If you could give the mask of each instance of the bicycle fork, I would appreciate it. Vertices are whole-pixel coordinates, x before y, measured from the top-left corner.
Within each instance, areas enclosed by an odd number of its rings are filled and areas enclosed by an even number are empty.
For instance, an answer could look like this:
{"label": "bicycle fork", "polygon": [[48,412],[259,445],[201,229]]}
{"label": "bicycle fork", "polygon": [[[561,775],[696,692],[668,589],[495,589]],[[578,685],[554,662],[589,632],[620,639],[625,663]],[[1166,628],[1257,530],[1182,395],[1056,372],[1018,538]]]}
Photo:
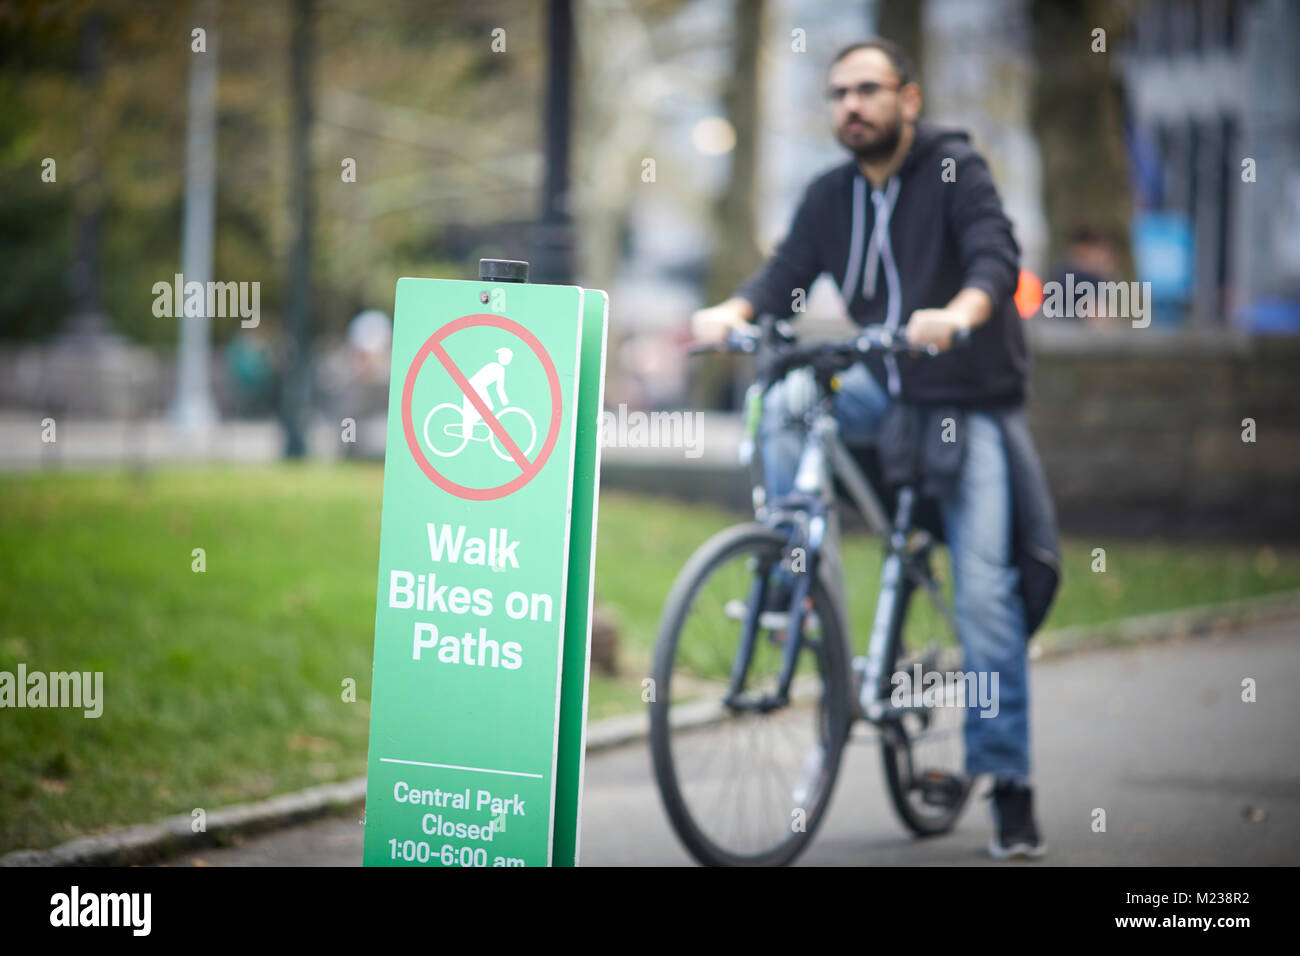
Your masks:
{"label": "bicycle fork", "polygon": [[807,539],[799,538],[795,548],[803,547],[805,558],[804,570],[794,572],[795,576],[780,670],[775,694],[765,695],[756,700],[745,700],[743,693],[758,637],[760,619],[766,604],[771,568],[760,568],[751,587],[740,641],[723,704],[732,710],[755,710],[765,713],[789,705],[790,688],[804,640],[803,626],[806,615],[805,604],[811,592],[811,583],[818,571],[818,560],[822,538],[825,534],[826,520],[822,514],[815,514],[809,518]]}

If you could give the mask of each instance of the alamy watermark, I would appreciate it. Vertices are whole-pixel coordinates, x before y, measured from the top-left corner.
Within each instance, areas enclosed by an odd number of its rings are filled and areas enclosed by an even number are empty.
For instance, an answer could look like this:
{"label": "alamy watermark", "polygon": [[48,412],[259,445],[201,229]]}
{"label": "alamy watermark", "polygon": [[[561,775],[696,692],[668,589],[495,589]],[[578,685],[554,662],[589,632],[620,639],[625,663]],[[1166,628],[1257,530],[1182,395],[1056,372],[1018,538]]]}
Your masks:
{"label": "alamy watermark", "polygon": [[85,718],[100,718],[103,708],[103,672],[28,672],[25,663],[18,663],[17,672],[0,671],[0,708],[12,707],[19,708],[82,708]]}
{"label": "alamy watermark", "polygon": [[185,281],[182,273],[176,273],[172,282],[160,281],[153,284],[152,292],[155,297],[152,309],[154,317],[176,318],[180,317],[241,318],[241,328],[256,328],[260,323],[260,281],[245,282]]}
{"label": "alamy watermark", "polygon": [[1134,328],[1146,328],[1151,322],[1151,282],[1128,282],[1076,280],[1073,273],[1066,273],[1064,283],[1053,280],[1043,285],[1043,315],[1048,318],[1084,318],[1095,317],[1130,318]]}
{"label": "alamy watermark", "polygon": [[981,719],[996,717],[1000,709],[998,702],[999,676],[997,672],[978,671],[923,671],[920,662],[913,664],[911,673],[897,670],[890,678],[894,688],[891,694],[891,704],[896,707],[979,707]]}
{"label": "alamy watermark", "polygon": [[86,927],[119,927],[131,929],[134,936],[148,936],[151,931],[151,912],[152,896],[150,892],[81,892],[79,885],[73,884],[68,892],[55,893],[50,898],[51,909],[49,920],[50,926],[67,928]]}
{"label": "alamy watermark", "polygon": [[601,447],[660,448],[683,448],[685,458],[694,459],[702,456],[701,440],[703,412],[659,412],[629,411],[626,404],[619,404],[617,411],[607,410],[601,414]]}

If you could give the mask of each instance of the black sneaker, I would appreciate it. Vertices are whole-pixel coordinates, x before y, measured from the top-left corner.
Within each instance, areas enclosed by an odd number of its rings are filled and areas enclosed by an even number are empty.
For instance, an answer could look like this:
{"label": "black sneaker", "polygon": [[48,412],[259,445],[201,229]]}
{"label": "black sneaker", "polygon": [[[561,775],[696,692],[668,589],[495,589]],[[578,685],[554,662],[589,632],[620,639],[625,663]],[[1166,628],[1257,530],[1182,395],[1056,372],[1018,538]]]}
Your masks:
{"label": "black sneaker", "polygon": [[1016,857],[1039,858],[1046,853],[1046,844],[1041,839],[1034,819],[1032,801],[1032,788],[1013,783],[996,786],[985,797],[993,799],[992,812],[996,832],[989,844],[989,852],[994,858],[1005,859]]}

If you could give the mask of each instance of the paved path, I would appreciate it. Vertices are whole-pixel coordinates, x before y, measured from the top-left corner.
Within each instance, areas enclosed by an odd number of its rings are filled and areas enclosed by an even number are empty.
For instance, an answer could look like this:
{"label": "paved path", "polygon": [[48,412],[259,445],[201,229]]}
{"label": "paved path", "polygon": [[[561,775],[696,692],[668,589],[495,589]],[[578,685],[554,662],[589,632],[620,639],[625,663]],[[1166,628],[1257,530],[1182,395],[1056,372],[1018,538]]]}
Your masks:
{"label": "paved path", "polygon": [[[1061,865],[1300,865],[1300,621],[1259,626],[1220,638],[1203,637],[1050,659],[1031,664],[1032,741],[1039,822],[1050,847],[1044,862]],[[850,745],[826,821],[800,863],[810,865],[1000,865],[985,855],[991,827],[983,780],[954,833],[920,842],[907,835],[888,807],[876,744],[869,740]],[[591,755],[587,765],[582,847],[584,865],[680,865],[692,862],[672,832],[654,787],[647,746],[640,744]],[[179,865],[360,865],[362,829],[356,815],[326,820],[177,860]],[[1094,834],[1089,826],[1095,806],[1107,809],[1108,832]],[[1241,681],[1248,676],[1257,680],[1257,703],[1241,702]]]}

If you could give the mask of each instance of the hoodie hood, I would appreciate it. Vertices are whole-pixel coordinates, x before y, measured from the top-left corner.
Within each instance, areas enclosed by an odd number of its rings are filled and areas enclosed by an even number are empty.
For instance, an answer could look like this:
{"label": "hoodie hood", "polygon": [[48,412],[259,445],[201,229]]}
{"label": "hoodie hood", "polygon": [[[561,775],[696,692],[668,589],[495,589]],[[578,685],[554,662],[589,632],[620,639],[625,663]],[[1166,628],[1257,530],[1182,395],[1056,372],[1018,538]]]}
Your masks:
{"label": "hoodie hood", "polygon": [[915,135],[912,145],[899,170],[900,176],[911,172],[913,168],[924,162],[929,155],[946,143],[960,143],[969,148],[970,137],[965,131],[954,128],[934,125],[919,120],[915,127]]}

